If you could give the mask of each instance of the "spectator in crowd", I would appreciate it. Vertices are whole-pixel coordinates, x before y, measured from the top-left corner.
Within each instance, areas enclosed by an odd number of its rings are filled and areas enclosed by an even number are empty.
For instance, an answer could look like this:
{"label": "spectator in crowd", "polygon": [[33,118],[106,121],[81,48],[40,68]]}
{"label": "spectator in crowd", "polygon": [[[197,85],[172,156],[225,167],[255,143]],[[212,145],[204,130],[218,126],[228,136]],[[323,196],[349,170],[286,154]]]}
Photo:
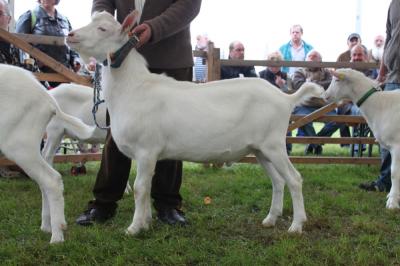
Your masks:
{"label": "spectator in crowd", "polygon": [[[60,36],[62,37],[67,36],[72,29],[71,25],[68,19],[59,12],[55,7],[59,2],[61,0],[38,0],[38,4],[37,7],[22,14],[18,20],[16,26],[16,32],[20,33],[53,36]],[[73,69],[76,73],[80,68],[80,62],[79,55],[73,51],[66,45],[58,46],[43,44],[35,45],[38,49],[55,59],[67,67]],[[43,72],[53,73],[54,70],[40,62],[38,62],[39,69]],[[51,88],[58,85],[60,83],[54,82],[49,82]]]}
{"label": "spectator in crowd", "polygon": [[382,35],[377,35],[374,39],[373,49],[372,47],[369,51],[369,61],[373,62],[380,63],[380,62],[382,58],[384,49],[385,37]]}
{"label": "spectator in crowd", "polygon": [[[287,73],[281,71],[281,67],[269,66],[263,70],[259,72],[259,77],[264,79],[268,81],[275,86],[279,88],[284,92],[288,92],[289,88],[288,87],[288,80]],[[272,61],[283,61],[283,57],[279,51],[277,51],[272,53],[267,56],[267,60]]]}
{"label": "spectator in crowd", "polygon": [[[229,79],[241,77],[257,77],[254,66],[221,66],[221,79]],[[245,49],[243,44],[239,41],[233,41],[229,46],[229,59],[244,60]]]}
{"label": "spectator in crowd", "polygon": [[[199,57],[195,57],[194,60],[194,81],[200,83],[202,83],[207,81],[207,69],[206,58]],[[208,50],[208,45],[210,41],[209,40],[207,34],[201,34],[196,37],[197,42],[196,45],[195,50],[199,51],[203,51],[207,52]]]}
{"label": "spectator in crowd", "polygon": [[[293,75],[292,82],[293,90],[297,90],[306,82],[313,82],[318,84],[326,90],[329,86],[332,79],[331,73],[327,69],[319,67],[304,67],[296,70]],[[320,98],[313,97],[311,99],[299,106],[296,106],[293,112],[294,114],[305,115],[309,114],[322,107],[327,104],[324,100]],[[317,144],[308,144],[305,150],[305,154],[314,154],[318,155],[322,154],[322,146]],[[311,50],[306,57],[306,61],[311,62],[322,62],[322,57],[320,53],[315,50]],[[316,136],[316,133],[312,123],[309,123],[301,127],[301,128],[305,136]],[[335,114],[335,112],[331,112],[328,114]]]}
{"label": "spectator in crowd", "polygon": [[[294,25],[290,28],[290,32],[291,40],[286,44],[282,45],[279,49],[285,61],[304,61],[307,55],[313,48],[313,46],[305,42],[302,38],[303,34],[303,30],[302,26],[297,24],[298,25]],[[281,71],[288,73],[291,78],[297,68],[293,67],[283,67]]]}
{"label": "spectator in crowd", "polygon": [[[190,37],[190,22],[196,17],[200,10],[201,0],[186,0],[164,1],[153,0],[139,1],[119,1],[117,7],[114,0],[93,0],[92,12],[104,10],[112,14],[116,13],[118,21],[122,23],[125,17],[134,9],[139,10],[141,16],[136,27],[131,31],[139,37],[137,50],[144,56],[152,73],[165,74],[177,80],[192,81],[193,77],[193,64],[192,49]],[[117,201],[122,198],[129,177],[131,165],[131,160],[119,151],[112,137],[112,132],[108,130],[99,171],[93,190],[95,199],[89,202],[88,207],[75,221],[80,225],[91,225],[96,222],[103,222],[113,217],[117,208]],[[152,182],[151,193],[159,221],[172,225],[183,225],[187,223],[181,208],[182,198],[179,192],[182,180],[182,161],[168,160],[163,160],[157,162]],[[108,122],[110,117],[106,114]]]}
{"label": "spectator in crowd", "polygon": [[345,52],[341,53],[337,59],[337,62],[349,62],[351,59],[351,50],[355,45],[360,44],[361,44],[361,38],[359,34],[357,33],[353,33],[349,35],[347,41],[348,48]]}
{"label": "spectator in crowd", "polygon": [[[389,7],[386,25],[386,38],[384,46],[384,51],[377,80],[382,83],[385,82],[385,91],[400,90],[400,41],[400,0],[392,0]],[[382,162],[379,176],[378,176],[377,180],[364,184],[360,184],[360,188],[369,191],[390,191],[391,185],[391,155],[389,151],[381,147],[381,156]]]}

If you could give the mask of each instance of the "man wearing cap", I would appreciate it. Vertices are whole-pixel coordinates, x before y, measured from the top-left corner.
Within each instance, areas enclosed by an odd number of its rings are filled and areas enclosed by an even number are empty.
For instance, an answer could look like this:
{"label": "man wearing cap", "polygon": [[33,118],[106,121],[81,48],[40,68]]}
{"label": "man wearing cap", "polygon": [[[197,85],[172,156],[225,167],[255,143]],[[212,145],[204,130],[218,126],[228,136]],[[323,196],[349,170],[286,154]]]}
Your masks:
{"label": "man wearing cap", "polygon": [[351,58],[351,50],[355,45],[360,44],[361,44],[361,38],[359,34],[357,33],[353,33],[349,35],[347,40],[348,50],[339,55],[337,62],[350,62]]}

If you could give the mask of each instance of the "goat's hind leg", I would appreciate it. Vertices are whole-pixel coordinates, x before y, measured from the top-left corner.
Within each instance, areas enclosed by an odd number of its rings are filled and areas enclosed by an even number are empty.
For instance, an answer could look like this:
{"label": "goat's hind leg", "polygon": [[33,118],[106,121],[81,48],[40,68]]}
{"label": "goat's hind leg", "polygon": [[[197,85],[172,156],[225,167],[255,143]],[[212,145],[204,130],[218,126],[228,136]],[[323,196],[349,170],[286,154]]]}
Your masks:
{"label": "goat's hind leg", "polygon": [[156,158],[143,158],[137,160],[137,174],[134,183],[135,209],[133,220],[130,226],[127,228],[126,233],[130,235],[134,235],[138,233],[142,230],[146,230],[148,229],[152,219],[151,210],[151,199],[150,197],[152,180],[156,163]]}
{"label": "goat's hind leg", "polygon": [[400,147],[396,147],[392,149],[391,154],[391,181],[392,185],[389,193],[387,197],[387,201],[386,206],[389,209],[399,209],[400,207],[400,168],[399,170],[400,164]]}
{"label": "goat's hind leg", "polygon": [[275,226],[276,221],[279,216],[282,215],[283,204],[284,190],[285,181],[276,170],[273,166],[271,162],[270,163],[260,151],[255,154],[258,161],[264,169],[266,173],[270,175],[272,183],[272,197],[271,206],[268,214],[264,220],[263,219],[262,225],[266,227],[271,227]]}
{"label": "goat's hind leg", "polygon": [[66,223],[64,213],[63,182],[62,184],[61,175],[56,171],[44,160],[40,154],[38,145],[29,148],[29,144],[19,143],[26,147],[26,151],[21,157],[21,154],[15,155],[11,152],[9,158],[14,160],[32,179],[38,183],[42,194],[42,220],[41,229],[47,232],[51,231],[52,234],[50,243],[64,242],[63,232],[66,228]]}
{"label": "goat's hind leg", "polygon": [[276,170],[285,181],[289,189],[291,195],[293,207],[293,221],[288,231],[295,233],[301,233],[304,222],[307,220],[304,205],[304,201],[302,191],[302,180],[301,176],[291,163],[288,157],[285,149],[285,145],[281,145],[279,146],[269,147],[263,151],[263,155],[269,160],[270,160]]}

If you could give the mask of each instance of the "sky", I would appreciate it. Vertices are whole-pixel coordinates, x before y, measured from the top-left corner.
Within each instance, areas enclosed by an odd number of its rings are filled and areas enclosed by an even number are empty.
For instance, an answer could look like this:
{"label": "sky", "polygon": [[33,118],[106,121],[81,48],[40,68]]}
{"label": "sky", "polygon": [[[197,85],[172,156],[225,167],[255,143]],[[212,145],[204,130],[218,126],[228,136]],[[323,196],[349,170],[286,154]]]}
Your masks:
{"label": "sky", "polygon": [[[323,61],[336,61],[337,56],[347,49],[346,39],[350,33],[357,32],[361,35],[362,41],[368,48],[372,46],[374,37],[379,34],[385,35],[385,28],[387,11],[391,0],[337,0],[333,1],[319,0],[248,0],[244,1],[236,0],[203,0],[200,13],[191,25],[192,43],[195,44],[195,37],[199,34],[207,34],[210,40],[214,42],[216,47],[220,48],[223,58],[227,58],[229,42],[236,40],[240,40],[246,48],[245,59],[254,60],[265,60],[266,55],[279,49],[281,45],[286,43],[290,40],[289,29],[294,24],[301,24],[304,30],[303,40],[314,46],[323,56]],[[69,18],[74,29],[87,24],[90,20],[91,0],[61,0],[57,8],[61,13]],[[15,17],[17,18],[24,12],[31,9],[37,4],[37,0],[15,0]]]}

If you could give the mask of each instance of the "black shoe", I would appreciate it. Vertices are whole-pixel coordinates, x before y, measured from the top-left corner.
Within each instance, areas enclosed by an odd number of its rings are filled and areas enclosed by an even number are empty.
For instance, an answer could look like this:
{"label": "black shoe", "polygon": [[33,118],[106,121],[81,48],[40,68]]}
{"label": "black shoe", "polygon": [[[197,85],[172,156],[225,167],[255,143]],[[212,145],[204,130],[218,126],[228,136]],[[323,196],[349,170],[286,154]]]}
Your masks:
{"label": "black shoe", "polygon": [[305,155],[309,155],[314,153],[314,146],[310,144],[308,144],[305,149]]}
{"label": "black shoe", "polygon": [[171,225],[183,225],[181,226],[187,225],[187,222],[182,211],[181,211],[174,208],[172,209],[166,209],[158,211],[157,218],[163,223]]}
{"label": "black shoe", "polygon": [[114,217],[115,213],[115,209],[113,210],[105,210],[104,208],[93,206],[85,210],[84,213],[79,216],[76,220],[76,224],[83,226],[90,226],[94,224],[95,222],[102,223]]}
{"label": "black shoe", "polygon": [[377,185],[376,181],[373,181],[368,183],[363,183],[359,185],[359,188],[367,191],[382,192],[385,190]]}
{"label": "black shoe", "polygon": [[314,154],[317,155],[322,155],[323,149],[321,145],[316,145],[314,150]]}

